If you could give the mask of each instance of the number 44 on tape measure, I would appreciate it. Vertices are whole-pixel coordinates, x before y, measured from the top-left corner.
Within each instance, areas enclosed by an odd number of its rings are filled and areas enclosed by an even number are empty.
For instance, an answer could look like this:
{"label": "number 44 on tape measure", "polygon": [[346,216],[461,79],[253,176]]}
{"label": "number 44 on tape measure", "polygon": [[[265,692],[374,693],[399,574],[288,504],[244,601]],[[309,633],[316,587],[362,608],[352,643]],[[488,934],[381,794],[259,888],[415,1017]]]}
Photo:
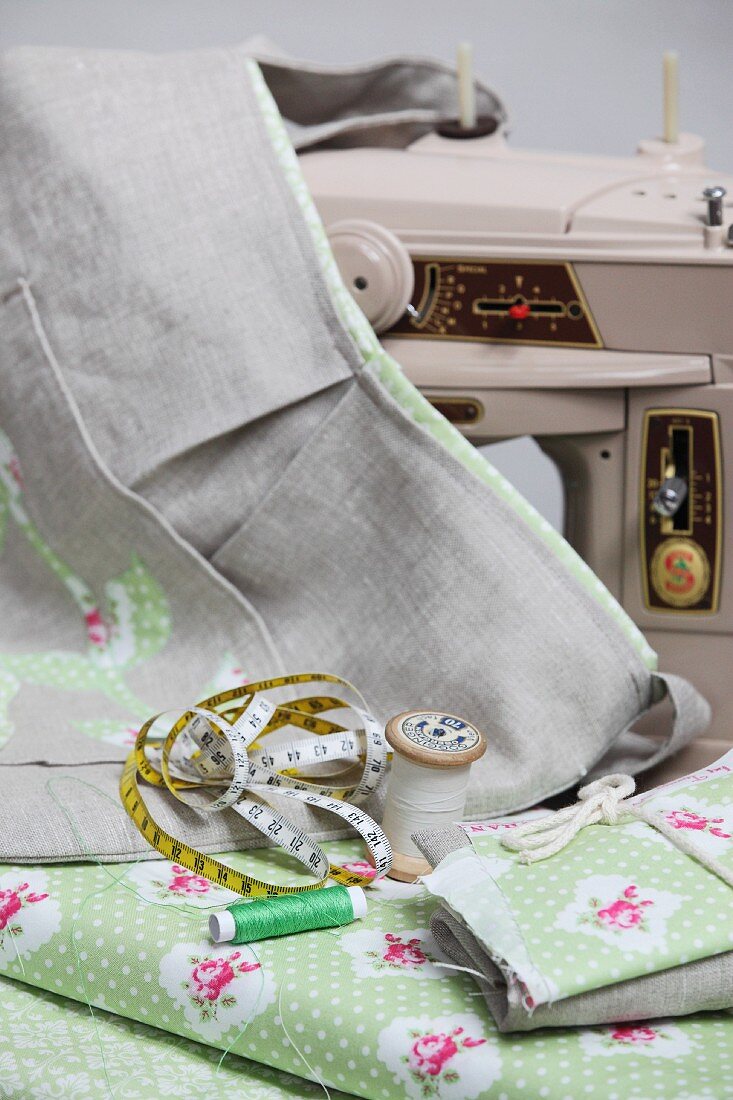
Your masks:
{"label": "number 44 on tape measure", "polygon": [[[222,692],[182,711],[168,711],[150,718],[141,728],[122,775],[120,791],[124,807],[146,840],[163,856],[212,881],[246,897],[289,894],[322,888],[330,878],[345,886],[368,885],[372,880],[330,863],[322,848],[294,823],[268,804],[273,796],[291,799],[336,814],[354,828],[366,842],[379,879],[391,868],[392,854],[389,842],[379,826],[357,806],[377,789],[386,771],[388,748],[382,729],[368,712],[362,695],[344,679],[325,673],[306,673],[265,680]],[[226,865],[170,835],[157,824],[144,801],[138,779],[168,790],[173,797],[204,814],[231,809],[301,862],[318,880],[302,886],[280,886],[262,881]],[[329,695],[308,695],[277,705],[263,693],[313,683],[336,685],[358,700],[354,703]],[[359,727],[350,729],[322,716],[329,711],[345,709],[356,715]],[[289,726],[314,735],[284,740],[270,735]],[[173,722],[166,736],[153,732],[165,719]],[[344,785],[356,765],[361,767],[360,776]],[[318,765],[318,776],[302,774],[311,765]]]}

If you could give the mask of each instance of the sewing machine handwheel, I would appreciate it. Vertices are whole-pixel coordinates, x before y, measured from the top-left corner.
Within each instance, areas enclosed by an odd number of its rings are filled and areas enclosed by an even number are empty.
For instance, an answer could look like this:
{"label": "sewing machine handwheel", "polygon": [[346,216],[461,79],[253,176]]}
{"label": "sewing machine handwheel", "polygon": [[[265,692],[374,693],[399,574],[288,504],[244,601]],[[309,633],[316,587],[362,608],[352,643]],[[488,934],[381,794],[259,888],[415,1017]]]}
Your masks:
{"label": "sewing machine handwheel", "polygon": [[344,282],[377,332],[387,331],[403,315],[412,295],[414,284],[413,266],[406,248],[392,232],[377,224],[366,220],[350,219],[334,223],[326,230]]}

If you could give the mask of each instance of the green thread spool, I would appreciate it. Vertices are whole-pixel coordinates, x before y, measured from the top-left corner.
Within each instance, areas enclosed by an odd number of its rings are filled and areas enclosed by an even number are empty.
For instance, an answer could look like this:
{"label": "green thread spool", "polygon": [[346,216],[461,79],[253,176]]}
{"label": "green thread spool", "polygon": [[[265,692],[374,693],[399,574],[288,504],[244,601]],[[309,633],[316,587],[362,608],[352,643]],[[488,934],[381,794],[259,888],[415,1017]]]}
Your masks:
{"label": "green thread spool", "polygon": [[249,943],[265,939],[312,930],[343,926],[366,915],[367,907],[365,892],[358,886],[346,887],[338,885],[313,892],[306,892],[235,903],[209,918],[210,937],[216,942]]}

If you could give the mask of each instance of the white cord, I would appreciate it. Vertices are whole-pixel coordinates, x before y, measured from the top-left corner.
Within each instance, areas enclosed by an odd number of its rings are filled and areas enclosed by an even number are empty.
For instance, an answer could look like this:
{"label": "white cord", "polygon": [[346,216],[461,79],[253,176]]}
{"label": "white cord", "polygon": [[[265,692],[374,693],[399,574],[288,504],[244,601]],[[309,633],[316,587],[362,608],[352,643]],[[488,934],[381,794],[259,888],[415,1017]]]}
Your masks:
{"label": "white cord", "polygon": [[733,871],[718,859],[695,844],[694,840],[675,829],[667,822],[663,811],[656,810],[641,803],[627,801],[636,786],[633,777],[621,774],[613,774],[601,778],[578,790],[578,802],[547,817],[525,823],[500,839],[505,848],[520,853],[520,861],[526,864],[548,858],[565,848],[581,829],[594,824],[614,825],[624,818],[641,820],[659,832],[677,848],[700,863],[727,884],[733,887]]}
{"label": "white cord", "polygon": [[622,774],[612,774],[590,783],[578,791],[578,802],[547,817],[525,823],[502,838],[502,846],[520,853],[520,862],[529,863],[547,858],[565,848],[581,829],[592,824],[616,824],[625,808],[622,803],[634,792],[635,782],[632,777]]}

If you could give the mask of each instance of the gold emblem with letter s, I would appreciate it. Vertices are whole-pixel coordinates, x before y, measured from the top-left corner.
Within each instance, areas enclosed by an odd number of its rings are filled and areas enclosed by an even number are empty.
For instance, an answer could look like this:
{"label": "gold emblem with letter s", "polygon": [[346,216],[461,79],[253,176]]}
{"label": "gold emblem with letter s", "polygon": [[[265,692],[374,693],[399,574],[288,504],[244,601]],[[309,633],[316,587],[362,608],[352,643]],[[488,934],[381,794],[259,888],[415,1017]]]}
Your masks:
{"label": "gold emblem with letter s", "polygon": [[660,599],[671,607],[680,608],[692,607],[702,599],[709,587],[711,576],[710,564],[707,555],[702,547],[692,539],[672,538],[664,541],[657,546],[652,559],[650,573],[653,586]]}

